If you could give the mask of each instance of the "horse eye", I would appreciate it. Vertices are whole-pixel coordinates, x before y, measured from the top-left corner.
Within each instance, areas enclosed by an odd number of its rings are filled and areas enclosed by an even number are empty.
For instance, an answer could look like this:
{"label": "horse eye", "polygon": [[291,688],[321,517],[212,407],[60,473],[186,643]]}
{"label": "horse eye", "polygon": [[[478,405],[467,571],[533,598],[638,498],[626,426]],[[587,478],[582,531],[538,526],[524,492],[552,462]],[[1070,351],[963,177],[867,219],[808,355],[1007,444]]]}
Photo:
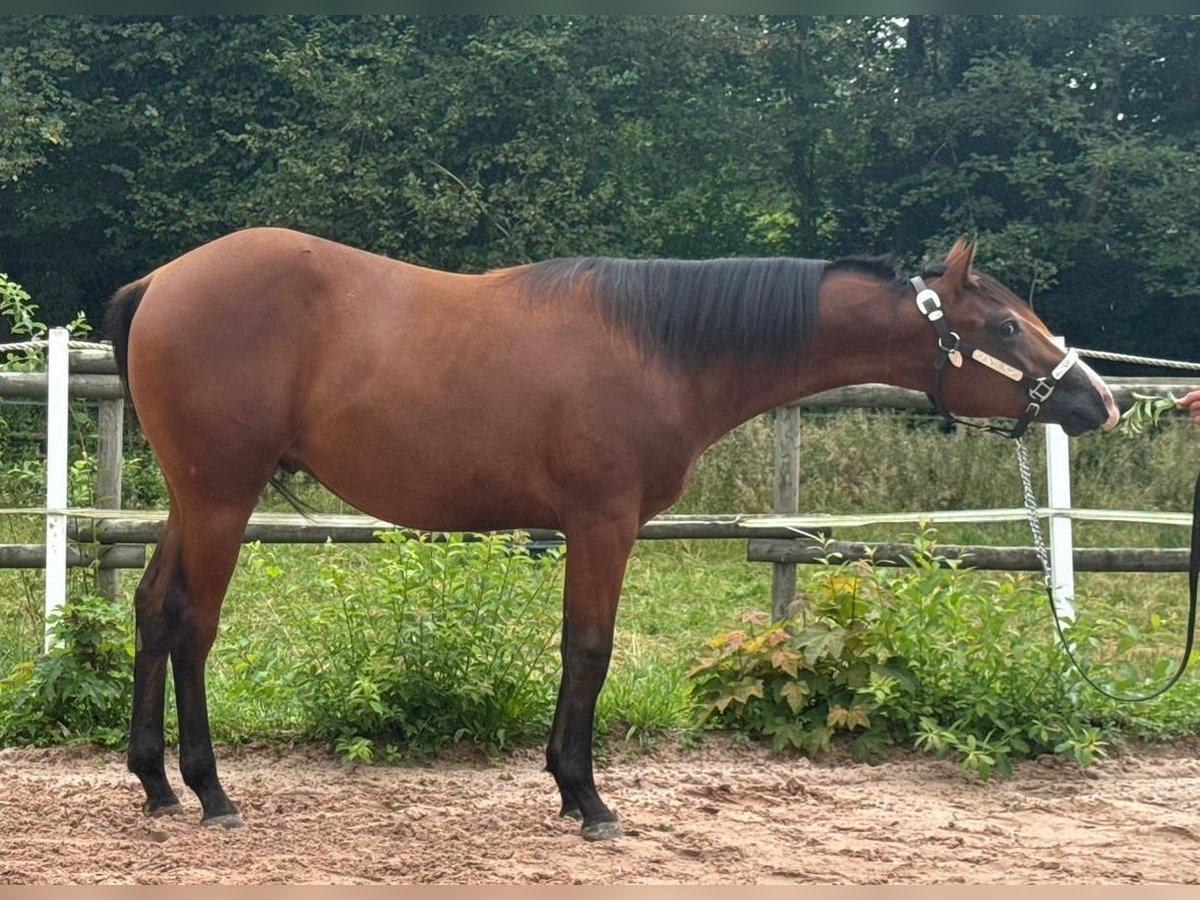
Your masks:
{"label": "horse eye", "polygon": [[1000,333],[1003,337],[1008,338],[1015,336],[1019,330],[1019,326],[1016,320],[1009,319],[1004,322],[1000,325]]}

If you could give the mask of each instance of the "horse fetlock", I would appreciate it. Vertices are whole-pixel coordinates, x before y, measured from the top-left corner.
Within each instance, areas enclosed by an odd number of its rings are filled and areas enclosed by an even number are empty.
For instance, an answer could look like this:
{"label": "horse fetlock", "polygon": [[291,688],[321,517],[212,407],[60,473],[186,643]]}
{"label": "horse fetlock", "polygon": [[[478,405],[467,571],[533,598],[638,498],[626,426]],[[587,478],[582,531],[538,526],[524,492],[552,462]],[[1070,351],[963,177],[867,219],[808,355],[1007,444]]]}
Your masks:
{"label": "horse fetlock", "polygon": [[[180,766],[185,783],[196,795],[202,804],[205,822],[211,819],[220,819],[225,816],[238,816],[239,811],[237,807],[228,797],[219,781],[216,770],[215,763],[211,758],[202,755],[199,759],[189,760],[185,757]],[[232,828],[236,826],[218,822]]]}
{"label": "horse fetlock", "polygon": [[203,794],[214,790],[222,791],[217,777],[215,762],[212,757],[192,760],[185,755],[181,758],[180,771],[184,781],[190,789],[199,794]]}
{"label": "horse fetlock", "polygon": [[163,751],[162,746],[141,747],[132,743],[126,758],[127,770],[138,776],[161,777],[165,778]]}

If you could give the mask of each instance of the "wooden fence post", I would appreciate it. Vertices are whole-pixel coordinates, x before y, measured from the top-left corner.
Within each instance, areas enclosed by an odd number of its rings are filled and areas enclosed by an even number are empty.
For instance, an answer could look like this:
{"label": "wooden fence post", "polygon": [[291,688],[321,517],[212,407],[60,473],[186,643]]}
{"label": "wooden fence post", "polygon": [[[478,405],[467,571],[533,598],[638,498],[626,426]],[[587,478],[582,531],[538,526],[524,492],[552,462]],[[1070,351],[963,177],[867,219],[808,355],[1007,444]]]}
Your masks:
{"label": "wooden fence post", "polygon": [[[800,419],[801,413],[798,404],[777,408],[775,412],[774,449],[775,460],[774,505],[776,513],[788,515],[799,513]],[[773,568],[772,597],[772,617],[775,622],[786,618],[796,592],[796,563],[774,563]]]}
{"label": "wooden fence post", "polygon": [[[96,489],[95,504],[98,509],[120,509],[122,498],[122,475],[124,412],[124,401],[120,399],[102,399],[99,404]],[[96,586],[99,593],[111,600],[115,600],[119,586],[119,570],[98,568],[96,572]]]}

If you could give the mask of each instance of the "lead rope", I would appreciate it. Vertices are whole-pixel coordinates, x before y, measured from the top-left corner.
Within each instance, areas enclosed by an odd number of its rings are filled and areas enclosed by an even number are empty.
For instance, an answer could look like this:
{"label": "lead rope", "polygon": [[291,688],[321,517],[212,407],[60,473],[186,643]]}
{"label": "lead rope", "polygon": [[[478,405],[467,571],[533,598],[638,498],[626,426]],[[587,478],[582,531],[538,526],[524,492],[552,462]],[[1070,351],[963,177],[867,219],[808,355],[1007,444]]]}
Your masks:
{"label": "lead rope", "polygon": [[1084,671],[1063,631],[1062,620],[1055,602],[1050,562],[1042,534],[1027,452],[1020,438],[1015,438],[1018,466],[1022,480],[1023,494],[1035,551],[1041,567],[1044,587],[1049,601],[1056,632],[1061,645],[1069,660],[1086,683],[1106,697],[1123,702],[1144,702],[1159,696],[1176,684],[1187,669],[1193,647],[1197,613],[1198,582],[1200,578],[1200,478],[1197,479],[1193,502],[1193,519],[1189,569],[1189,586],[1190,598],[1185,647],[1179,665],[1166,683],[1152,692],[1144,695],[1117,695],[1098,684]]}
{"label": "lead rope", "polygon": [[[1023,496],[1036,556],[1039,562],[1045,588],[1052,596],[1053,586],[1048,554],[1042,534],[1035,495],[1033,489],[1031,471],[1027,451],[1021,438],[1014,438],[1019,471],[1022,480]],[[1057,624],[1058,616],[1056,611],[1055,618]]]}

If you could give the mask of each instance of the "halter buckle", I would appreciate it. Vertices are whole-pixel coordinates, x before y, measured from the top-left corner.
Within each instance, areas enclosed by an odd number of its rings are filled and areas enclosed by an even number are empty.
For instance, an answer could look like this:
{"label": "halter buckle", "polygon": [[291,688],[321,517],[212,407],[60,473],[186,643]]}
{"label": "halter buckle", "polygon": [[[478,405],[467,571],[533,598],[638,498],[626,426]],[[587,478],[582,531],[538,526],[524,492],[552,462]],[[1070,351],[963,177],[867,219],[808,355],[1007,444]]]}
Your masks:
{"label": "halter buckle", "polygon": [[943,334],[939,334],[937,343],[940,350],[947,354],[952,354],[958,351],[959,346],[961,342],[961,338],[955,331],[947,331]]}
{"label": "halter buckle", "polygon": [[936,292],[929,288],[925,288],[917,292],[916,301],[918,309],[928,318],[932,318],[934,313],[940,311],[941,307],[940,297]]}
{"label": "halter buckle", "polygon": [[1035,383],[1029,390],[1029,395],[1034,402],[1030,404],[1039,406],[1049,399],[1055,390],[1057,382],[1049,380],[1043,377],[1037,379]]}

